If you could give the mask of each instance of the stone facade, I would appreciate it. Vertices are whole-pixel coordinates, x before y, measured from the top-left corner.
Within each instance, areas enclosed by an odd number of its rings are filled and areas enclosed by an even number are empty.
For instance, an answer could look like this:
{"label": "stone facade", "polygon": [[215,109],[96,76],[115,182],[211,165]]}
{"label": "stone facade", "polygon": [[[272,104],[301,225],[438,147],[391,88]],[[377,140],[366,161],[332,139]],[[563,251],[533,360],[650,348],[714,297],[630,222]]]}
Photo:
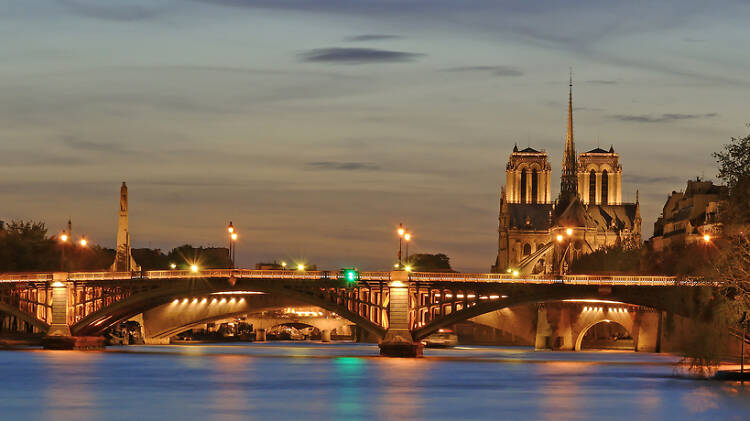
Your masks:
{"label": "stone facade", "polygon": [[713,237],[719,234],[721,227],[719,220],[719,208],[722,200],[726,200],[727,190],[726,186],[715,185],[710,181],[706,181],[699,179],[687,181],[687,189],[683,192],[673,191],[667,199],[661,215],[654,224],[654,235],[649,241],[655,251],[661,251],[673,244],[688,244],[700,241],[707,235]]}
{"label": "stone facade", "polygon": [[561,177],[560,197],[554,203],[550,198],[550,167],[547,153],[529,147],[520,151],[515,146],[506,167],[506,186],[501,190],[499,206],[498,254],[492,272],[546,273],[563,272],[572,259],[582,254],[590,253],[602,247],[635,245],[641,242],[641,219],[637,193],[635,203],[622,203],[622,167],[612,146],[608,151],[599,148],[583,153],[576,157],[572,123],[572,91],[569,98],[567,134],[563,164],[566,168]]}

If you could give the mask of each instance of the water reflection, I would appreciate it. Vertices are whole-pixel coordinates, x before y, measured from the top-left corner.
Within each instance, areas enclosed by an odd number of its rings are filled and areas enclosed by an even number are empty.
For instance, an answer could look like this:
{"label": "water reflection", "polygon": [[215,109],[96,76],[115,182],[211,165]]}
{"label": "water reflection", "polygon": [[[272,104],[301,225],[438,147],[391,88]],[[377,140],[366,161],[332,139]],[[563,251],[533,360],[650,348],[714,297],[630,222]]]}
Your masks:
{"label": "water reflection", "polygon": [[379,359],[375,365],[382,387],[377,406],[380,419],[396,419],[401,420],[422,419],[422,398],[424,390],[426,378],[430,370],[435,370],[435,364],[427,360],[404,359]]}
{"label": "water reflection", "polygon": [[639,420],[746,419],[750,409],[750,386],[728,383],[682,380],[672,376],[674,357],[649,354],[536,352],[531,350],[482,347],[432,351],[423,359],[387,359],[377,357],[377,346],[362,344],[303,344],[286,343],[266,345],[123,347],[100,353],[64,351],[0,351],[0,369],[5,387],[0,391],[1,420],[58,419],[158,420],[171,419],[189,420],[288,419],[303,421],[328,420],[357,420],[570,419],[608,419]]}
{"label": "water reflection", "polygon": [[42,394],[44,414],[42,418],[54,420],[84,420],[97,418],[96,407],[97,401],[92,379],[98,376],[98,363],[102,360],[102,355],[98,353],[92,353],[61,351],[38,352],[34,355],[40,365],[42,373],[40,380],[43,392]]}

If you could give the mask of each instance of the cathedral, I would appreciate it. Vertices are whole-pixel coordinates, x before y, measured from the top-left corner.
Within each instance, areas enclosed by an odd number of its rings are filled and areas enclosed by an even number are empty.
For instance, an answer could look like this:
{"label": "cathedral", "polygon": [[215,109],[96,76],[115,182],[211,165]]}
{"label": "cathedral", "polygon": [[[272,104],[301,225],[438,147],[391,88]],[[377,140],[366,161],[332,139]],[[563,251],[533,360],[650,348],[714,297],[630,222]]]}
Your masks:
{"label": "cathedral", "polygon": [[572,79],[570,80],[567,133],[562,168],[560,194],[553,202],[551,195],[551,166],[546,152],[529,147],[522,150],[514,147],[506,167],[506,183],[500,194],[499,231],[498,254],[492,272],[511,272],[520,274],[543,273],[564,273],[572,260],[579,256],[607,246],[631,246],[641,243],[641,219],[637,192],[635,203],[622,203],[622,167],[613,146],[607,150],[596,148],[576,156],[573,129]]}

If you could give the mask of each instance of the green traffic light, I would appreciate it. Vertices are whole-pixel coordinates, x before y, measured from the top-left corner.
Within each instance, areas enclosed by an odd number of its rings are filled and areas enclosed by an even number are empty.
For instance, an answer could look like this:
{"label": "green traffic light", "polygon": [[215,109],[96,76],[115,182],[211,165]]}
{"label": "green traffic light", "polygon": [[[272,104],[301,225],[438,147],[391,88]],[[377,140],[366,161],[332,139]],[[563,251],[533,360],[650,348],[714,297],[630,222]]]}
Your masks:
{"label": "green traffic light", "polygon": [[344,279],[349,282],[355,282],[359,280],[359,274],[357,270],[355,269],[344,269],[343,272]]}

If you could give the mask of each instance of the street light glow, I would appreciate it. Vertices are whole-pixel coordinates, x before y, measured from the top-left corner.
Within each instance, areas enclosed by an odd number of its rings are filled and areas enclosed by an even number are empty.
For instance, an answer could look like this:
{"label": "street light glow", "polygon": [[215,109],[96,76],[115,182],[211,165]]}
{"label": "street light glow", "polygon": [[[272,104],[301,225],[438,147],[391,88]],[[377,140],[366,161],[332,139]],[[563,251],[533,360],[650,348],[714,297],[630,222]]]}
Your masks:
{"label": "street light glow", "polygon": [[410,272],[412,271],[412,267],[409,265],[408,265],[404,267],[404,269],[406,272]]}
{"label": "street light glow", "polygon": [[404,238],[406,241],[410,241],[411,237],[411,234],[409,233],[405,233],[404,236]]}
{"label": "street light glow", "polygon": [[67,242],[68,238],[68,235],[64,233],[60,235],[60,238],[59,236],[61,242]]}
{"label": "street light glow", "polygon": [[304,271],[305,269],[305,265],[303,264],[298,264],[297,266],[297,270],[300,271]]}
{"label": "street light glow", "polygon": [[560,234],[559,233],[556,237],[557,242],[562,242],[563,240],[563,236]]}
{"label": "street light glow", "polygon": [[196,273],[199,271],[199,267],[197,265],[193,264],[192,266],[191,264],[190,270],[191,268],[191,272]]}
{"label": "street light glow", "polygon": [[171,263],[170,266],[171,269],[176,269],[177,265],[175,263]]}
{"label": "street light glow", "polygon": [[234,232],[234,227],[231,221],[230,220],[229,226],[228,224],[227,230],[230,234]]}
{"label": "street light glow", "polygon": [[711,236],[708,234],[704,234],[703,237],[704,242],[708,243],[709,242],[711,241]]}
{"label": "street light glow", "polygon": [[571,236],[573,233],[573,229],[571,228],[567,228],[566,230],[566,234],[569,236]]}
{"label": "street light glow", "polygon": [[238,239],[238,234],[234,232],[232,233],[231,234],[231,238],[234,242],[235,241]]}
{"label": "street light glow", "polygon": [[86,247],[88,243],[87,239],[85,237],[80,239],[79,243],[82,247]]}
{"label": "street light glow", "polygon": [[398,235],[402,237],[403,237],[405,233],[405,229],[400,225],[397,231]]}

